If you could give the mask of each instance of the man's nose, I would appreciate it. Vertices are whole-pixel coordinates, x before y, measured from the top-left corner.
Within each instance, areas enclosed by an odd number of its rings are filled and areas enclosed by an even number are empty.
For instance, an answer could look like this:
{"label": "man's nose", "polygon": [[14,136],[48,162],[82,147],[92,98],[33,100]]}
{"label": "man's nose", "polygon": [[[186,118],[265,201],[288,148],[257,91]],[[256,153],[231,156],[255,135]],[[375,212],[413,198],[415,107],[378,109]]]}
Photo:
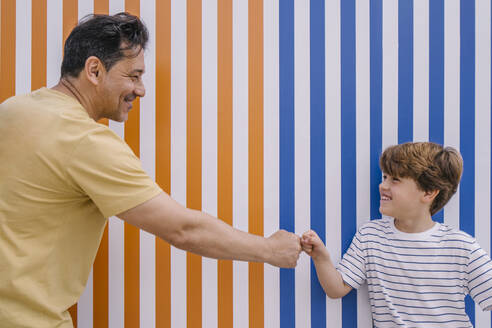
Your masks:
{"label": "man's nose", "polygon": [[135,94],[139,97],[144,97],[145,95],[145,87],[142,81],[140,81],[137,85],[135,89]]}

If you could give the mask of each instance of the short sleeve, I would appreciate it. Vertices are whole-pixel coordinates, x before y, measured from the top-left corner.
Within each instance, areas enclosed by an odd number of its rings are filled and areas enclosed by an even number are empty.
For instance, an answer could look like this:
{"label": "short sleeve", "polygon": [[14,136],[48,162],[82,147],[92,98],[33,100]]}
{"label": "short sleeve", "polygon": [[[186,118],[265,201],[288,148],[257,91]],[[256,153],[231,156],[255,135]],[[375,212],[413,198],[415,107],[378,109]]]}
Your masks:
{"label": "short sleeve", "polygon": [[142,168],[140,161],[125,142],[117,135],[107,127],[102,127],[93,131],[84,137],[75,148],[71,157],[67,170],[68,175],[75,187],[88,196],[95,204],[106,218],[120,213],[130,209],[156,196],[162,191]]}
{"label": "short sleeve", "polygon": [[365,262],[364,259],[360,231],[358,231],[354,237],[350,246],[346,253],[343,256],[336,269],[340,272],[345,283],[355,289],[357,289],[365,282],[366,278]]}
{"label": "short sleeve", "polygon": [[492,310],[492,263],[488,254],[479,246],[477,242],[474,242],[471,249],[467,268],[468,278],[468,291],[470,295],[479,306],[484,310]]}

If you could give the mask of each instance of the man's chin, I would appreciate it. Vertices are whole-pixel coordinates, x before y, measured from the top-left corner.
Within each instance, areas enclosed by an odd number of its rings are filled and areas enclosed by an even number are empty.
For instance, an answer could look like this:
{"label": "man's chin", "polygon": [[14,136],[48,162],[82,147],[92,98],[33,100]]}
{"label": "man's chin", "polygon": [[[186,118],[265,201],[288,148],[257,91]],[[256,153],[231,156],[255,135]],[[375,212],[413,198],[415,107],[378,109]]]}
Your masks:
{"label": "man's chin", "polygon": [[128,119],[128,113],[119,113],[119,115],[117,116],[111,117],[110,119],[116,122],[123,123],[127,121]]}

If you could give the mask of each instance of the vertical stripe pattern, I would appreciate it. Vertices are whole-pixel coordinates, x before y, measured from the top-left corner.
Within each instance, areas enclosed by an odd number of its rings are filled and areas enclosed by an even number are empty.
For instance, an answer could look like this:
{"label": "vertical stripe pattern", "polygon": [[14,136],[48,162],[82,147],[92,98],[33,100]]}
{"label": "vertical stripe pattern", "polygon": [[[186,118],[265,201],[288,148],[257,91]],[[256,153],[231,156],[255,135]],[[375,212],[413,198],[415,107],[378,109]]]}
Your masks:
{"label": "vertical stripe pattern", "polygon": [[[126,11],[142,17],[151,34],[146,54],[146,97],[136,101],[126,124],[102,121],[122,137],[141,160],[144,169],[163,189],[184,206],[205,211],[239,229],[267,236],[282,228],[299,234],[313,228],[325,242],[333,260],[337,262],[352,240],[357,227],[371,219],[379,218],[379,157],[384,148],[398,142],[429,140],[458,148],[464,157],[464,173],[458,192],[433,219],[455,226],[475,236],[484,250],[491,252],[492,154],[491,119],[492,65],[491,53],[491,0],[186,0],[39,0],[2,0],[0,15],[0,100],[58,83],[64,41],[78,20],[90,13],[102,14]],[[327,299],[319,283],[314,266],[303,253],[296,269],[278,269],[267,264],[214,260],[186,253],[113,217],[109,219],[85,292],[70,310],[75,327],[331,327],[371,327],[367,291],[364,287],[340,300]],[[492,317],[468,300],[465,308],[476,328],[490,327]]]}

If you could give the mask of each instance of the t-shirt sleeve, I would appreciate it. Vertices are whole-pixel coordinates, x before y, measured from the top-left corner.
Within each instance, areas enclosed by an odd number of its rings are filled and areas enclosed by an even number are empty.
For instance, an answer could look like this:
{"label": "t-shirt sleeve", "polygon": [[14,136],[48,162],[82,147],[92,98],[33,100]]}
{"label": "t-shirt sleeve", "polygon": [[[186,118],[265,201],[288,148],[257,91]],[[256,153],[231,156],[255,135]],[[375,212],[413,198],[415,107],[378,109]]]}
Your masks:
{"label": "t-shirt sleeve", "polygon": [[75,187],[88,196],[95,204],[106,218],[118,214],[134,207],[156,196],[162,191],[142,168],[140,161],[125,142],[107,127],[101,127],[85,136],[75,148],[72,155],[67,168],[68,175]]}
{"label": "t-shirt sleeve", "polygon": [[343,281],[348,285],[355,289],[357,289],[365,282],[366,278],[365,262],[363,254],[363,248],[361,240],[361,235],[359,230],[354,237],[351,244],[349,248],[337,266],[337,270],[339,271],[342,276]]}
{"label": "t-shirt sleeve", "polygon": [[470,295],[479,306],[484,310],[492,310],[492,263],[488,254],[480,247],[476,241],[472,245],[472,249],[471,249],[467,268],[468,276],[468,291]]}

